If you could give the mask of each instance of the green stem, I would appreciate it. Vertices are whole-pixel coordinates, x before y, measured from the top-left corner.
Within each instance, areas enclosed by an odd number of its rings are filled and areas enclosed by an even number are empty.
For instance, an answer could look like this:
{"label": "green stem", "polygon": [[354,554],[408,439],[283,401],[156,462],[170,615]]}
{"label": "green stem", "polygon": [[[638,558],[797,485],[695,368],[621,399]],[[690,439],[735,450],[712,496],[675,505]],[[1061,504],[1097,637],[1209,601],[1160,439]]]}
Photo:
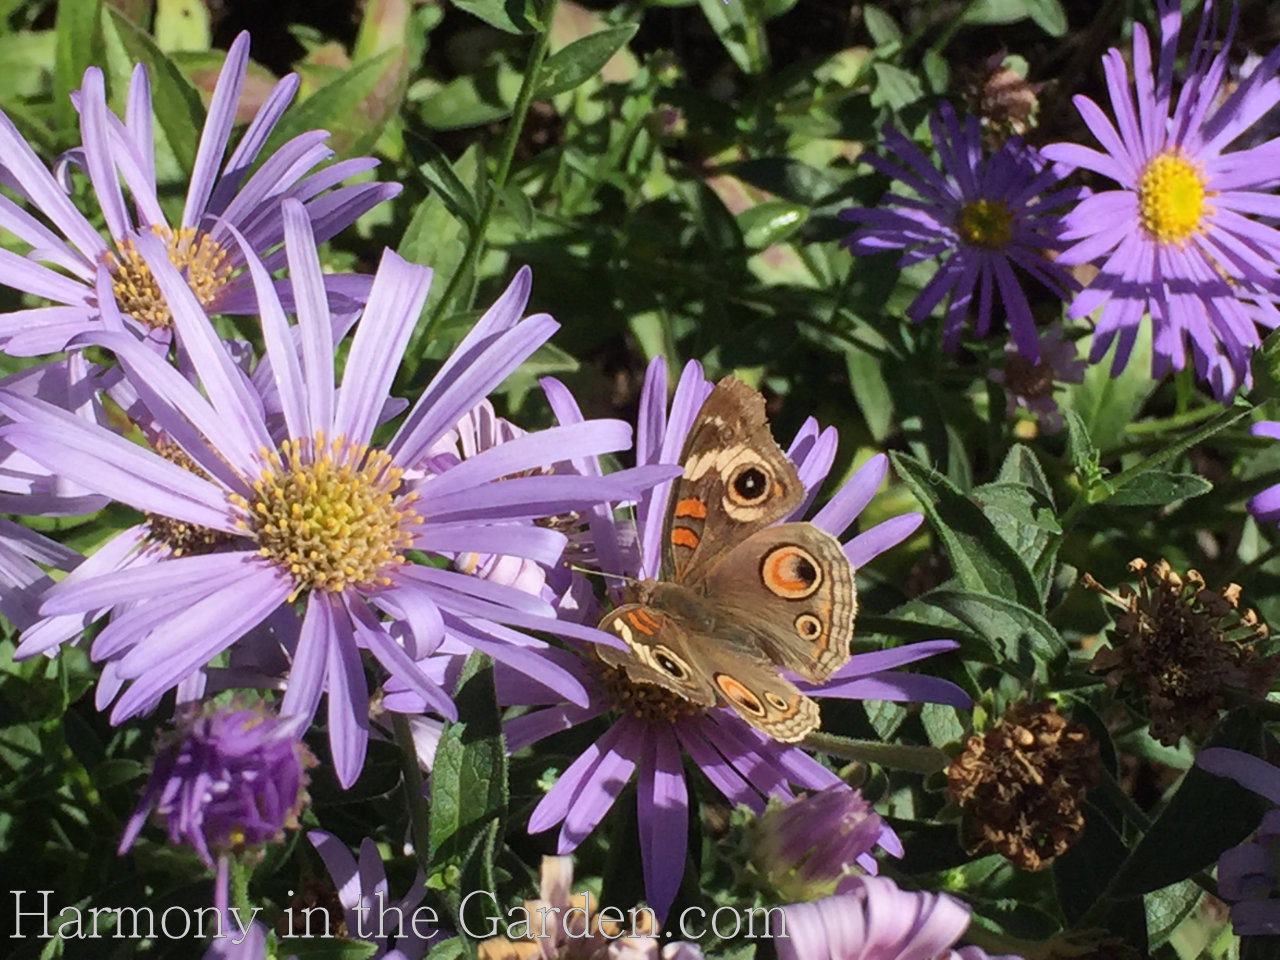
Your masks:
{"label": "green stem", "polygon": [[240,856],[229,856],[229,905],[236,915],[243,917],[252,917],[252,909],[250,905],[248,888],[252,871]]}
{"label": "green stem", "polygon": [[854,739],[819,732],[809,734],[804,743],[814,749],[842,759],[875,763],[890,768],[925,774],[931,774],[945,769],[950,762],[950,757],[939,748],[896,744]]}
{"label": "green stem", "polygon": [[542,28],[535,40],[526,65],[520,89],[500,148],[498,165],[486,193],[483,206],[461,261],[450,277],[444,292],[427,322],[422,341],[427,344],[433,340],[444,317],[448,315],[461,283],[474,269],[483,247],[488,225],[500,195],[506,186],[520,136],[540,78],[541,68],[548,52],[551,26],[558,0],[546,0],[542,18]]}
{"label": "green stem", "polygon": [[391,713],[395,739],[400,753],[404,787],[411,820],[411,828],[415,851],[415,857],[425,871],[428,867],[430,840],[429,811],[427,801],[422,797],[423,777],[410,724],[407,716],[399,713]]}

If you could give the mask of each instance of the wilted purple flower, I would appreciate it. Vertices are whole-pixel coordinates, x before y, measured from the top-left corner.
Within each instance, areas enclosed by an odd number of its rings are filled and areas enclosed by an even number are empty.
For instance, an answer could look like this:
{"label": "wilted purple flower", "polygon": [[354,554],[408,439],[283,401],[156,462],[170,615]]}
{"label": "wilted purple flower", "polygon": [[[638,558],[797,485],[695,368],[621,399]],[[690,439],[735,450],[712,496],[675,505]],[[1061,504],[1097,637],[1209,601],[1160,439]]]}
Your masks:
{"label": "wilted purple flower", "polygon": [[[342,920],[347,939],[371,941],[377,945],[376,951],[367,955],[373,960],[419,960],[427,955],[432,943],[446,935],[433,908],[423,905],[427,890],[424,873],[419,869],[403,898],[391,899],[386,871],[374,840],[367,837],[361,841],[358,861],[338,837],[322,830],[312,830],[306,835],[325,863],[343,912]],[[338,927],[338,918],[330,917],[326,930],[320,930],[323,918],[307,922],[312,937],[333,937]],[[294,929],[290,939],[305,933]]]}
{"label": "wilted purple flower", "polygon": [[872,850],[882,843],[888,828],[860,792],[842,784],[829,787],[789,803],[772,800],[763,816],[753,823],[748,835],[752,862],[773,888],[786,899],[809,900],[835,892],[839,881],[860,869],[873,873],[877,872]]}
{"label": "wilted purple flower", "polygon": [[307,767],[315,763],[298,736],[305,725],[296,718],[281,720],[261,708],[209,706],[191,706],[178,716],[175,730],[159,747],[138,808],[127,824],[118,848],[122,854],[132,846],[149,815],[163,822],[171,844],[189,844],[208,867],[213,868],[215,857],[246,851],[283,840],[284,830],[297,828],[297,816],[306,801]]}
{"label": "wilted purple flower", "polygon": [[[1280,934],[1280,900],[1274,896],[1280,889],[1280,875],[1275,854],[1280,845],[1280,808],[1266,812],[1253,839],[1223,852],[1218,860],[1218,895],[1229,903],[1233,930],[1239,936],[1272,935]],[[1215,747],[1202,750],[1196,755],[1196,764],[1211,773],[1226,777],[1280,806],[1280,768],[1252,755],[1232,749]]]}
{"label": "wilted purple flower", "polygon": [[[270,272],[284,264],[280,202],[287,197],[302,201],[317,240],[328,239],[376,204],[399,193],[399,184],[371,182],[339,186],[344,180],[377,164],[372,158],[353,158],[315,169],[332,155],[325,131],[313,130],[296,135],[259,163],[258,157],[297,89],[299,79],[292,74],[277,83],[224,163],[249,56],[249,36],[242,32],[230,47],[210,102],[179,222],[171,225],[158,198],[151,97],[146,69],[138,64],[132,76],[123,120],[108,110],[102,71],[89,67],[75,99],[80,115],[82,145],[67,156],[61,167],[73,162],[87,173],[110,239],[105,239],[68,198],[65,190],[5,115],[0,112],[0,150],[7,182],[45,216],[54,229],[10,201],[0,198],[0,225],[32,248],[25,256],[0,248],[0,263],[8,286],[50,301],[52,305],[0,314],[0,346],[11,355],[34,355],[59,350],[77,335],[103,323],[125,327],[156,342],[167,343],[172,333],[172,314],[137,243],[140,235],[155,239],[200,304],[211,313],[257,313],[257,296],[245,266],[245,249],[259,253]],[[325,288],[337,305],[362,301],[368,290],[369,277],[336,275],[325,279]],[[106,300],[115,304],[109,316],[103,311]]]}
{"label": "wilted purple flower", "polygon": [[863,155],[866,163],[907,186],[914,195],[887,194],[877,207],[844,209],[839,218],[863,224],[840,243],[858,255],[899,248],[905,251],[899,262],[902,266],[941,257],[940,268],[907,309],[908,316],[917,322],[926,318],[947,297],[943,334],[944,345],[949,351],[957,348],[963,323],[977,291],[977,335],[988,334],[996,297],[1018,351],[1033,364],[1039,362],[1039,347],[1033,314],[1015,270],[1015,266],[1064,299],[1076,286],[1069,273],[1046,253],[1061,248],[1059,207],[1079,194],[1070,187],[1050,192],[1061,176],[1015,136],[985,158],[979,122],[970,115],[959,121],[951,107],[944,103],[930,119],[934,146],[942,162],[941,172],[915,144],[890,126],[882,131],[891,159]]}
{"label": "wilted purple flower", "polygon": [[1065,338],[1061,325],[1056,323],[1042,330],[1039,340],[1039,362],[1034,364],[1021,355],[1011,343],[1005,346],[1004,367],[989,369],[988,379],[1004,386],[1007,400],[1005,417],[1014,418],[1020,408],[1038,416],[1043,434],[1055,434],[1063,428],[1063,418],[1053,395],[1058,383],[1081,383],[1088,364],[1078,358],[1075,343]]}
{"label": "wilted purple flower", "polygon": [[[527,649],[541,643],[498,624],[554,630],[615,642],[601,631],[556,621],[551,604],[516,589],[409,560],[408,551],[501,551],[554,563],[565,545],[564,534],[533,525],[532,519],[602,501],[630,499],[671,470],[651,467],[599,477],[564,475],[516,477],[510,475],[549,462],[626,448],[632,431],[620,421],[591,421],[531,434],[435,474],[424,459],[439,437],[553,333],[558,324],[546,314],[521,319],[531,283],[526,269],[470,331],[426,388],[384,450],[369,445],[393,379],[426,296],[432,272],[385,253],[346,357],[342,385],[336,384],[331,322],[310,221],[297,200],[281,205],[298,327],[290,327],[269,275],[250,249],[245,260],[259,293],[263,339],[279,392],[287,436],[278,440],[268,428],[259,398],[230,359],[210,320],[154,236],[137,243],[168,302],[199,388],[133,336],[105,330],[95,340],[112,350],[154,420],[168,436],[150,450],[38,400],[0,392],[0,411],[19,421],[0,427],[0,437],[58,474],[147,513],[148,539],[167,549],[158,561],[129,564],[139,553],[117,555],[99,575],[68,578],[49,591],[41,612],[53,617],[91,617],[110,609],[114,619],[95,639],[90,655],[109,662],[103,679],[129,682],[111,714],[114,723],[152,708],[167,691],[284,610],[287,620],[299,598],[306,609],[294,635],[279,638],[291,661],[280,713],[310,719],[327,690],[330,743],[340,783],[353,783],[363,762],[368,736],[367,693],[360,652],[367,648],[388,672],[402,677],[434,711],[456,718],[452,700],[414,664],[448,635],[501,661],[539,665],[540,677],[571,701],[586,702],[585,690],[568,674],[544,665]],[[48,648],[50,636],[41,634],[38,646],[24,638],[21,656]]]}
{"label": "wilted purple flower", "polygon": [[[816,791],[841,783],[835,775],[797,747],[776,742],[747,725],[727,708],[704,710],[652,686],[630,683],[621,672],[567,652],[546,652],[575,675],[591,695],[586,707],[566,703],[538,682],[536,673],[498,675],[500,702],[535,708],[505,724],[508,746],[513,750],[613,711],[610,727],[569,766],[531,814],[529,829],[533,834],[561,824],[557,852],[569,853],[599,824],[633,776],[637,779],[637,809],[646,897],[661,919],[671,905],[684,872],[689,800],[681,754],[686,753],[729,800],[763,814],[768,796],[793,799],[793,787]],[[956,647],[954,641],[938,640],[853,656],[824,686],[800,685],[808,694],[859,699],[930,700],[968,706],[968,697],[956,686],[936,678],[892,673],[890,668]],[[667,415],[665,361],[658,357],[649,368],[642,395],[636,449],[637,464],[676,464],[694,417],[711,387],[695,362],[686,367]],[[671,484],[667,481],[640,496],[635,534],[599,510],[590,516],[597,562],[605,571],[640,578],[657,576],[663,509]],[[886,469],[883,455],[862,467],[811,521],[832,533],[842,534],[873,495]],[[835,430],[821,431],[811,419],[800,431],[789,453],[810,496],[796,512],[801,516],[835,458]],[[846,542],[845,552],[856,566],[864,563],[908,536],[922,521],[918,513],[887,520]],[[548,385],[553,410],[563,424],[581,418],[566,391]],[[902,854],[895,834],[886,829],[880,841],[891,854]],[[597,468],[580,463],[585,473]]]}
{"label": "wilted purple flower", "polygon": [[[988,960],[988,955],[978,947],[951,949],[969,925],[970,911],[963,903],[945,894],[902,890],[891,879],[874,876],[850,877],[847,891],[809,903],[797,903],[784,907],[785,938],[774,923],[771,929],[779,960]],[[1019,960],[1013,955],[992,960]]]}
{"label": "wilted purple flower", "polygon": [[1052,160],[1092,171],[1116,182],[1118,189],[1096,192],[1067,215],[1064,239],[1075,242],[1057,258],[1065,266],[1102,260],[1099,274],[1070,305],[1069,317],[1084,317],[1101,307],[1090,359],[1097,363],[1118,338],[1113,374],[1127,364],[1144,313],[1152,317],[1155,376],[1184,367],[1189,350],[1198,376],[1222,399],[1249,380],[1249,358],[1261,341],[1257,326],[1274,327],[1280,319],[1274,304],[1280,232],[1248,215],[1280,216],[1280,202],[1270,190],[1276,185],[1280,139],[1228,153],[1228,149],[1280,100],[1280,46],[1227,94],[1232,27],[1221,44],[1214,35],[1215,9],[1207,1],[1181,89],[1175,94],[1174,69],[1182,18],[1179,0],[1159,0],[1160,44],[1154,51],[1142,23],[1133,24],[1132,84],[1122,51],[1109,49],[1103,62],[1115,123],[1091,100],[1078,94],[1073,101],[1104,152],[1071,143],[1050,144],[1043,153]]}

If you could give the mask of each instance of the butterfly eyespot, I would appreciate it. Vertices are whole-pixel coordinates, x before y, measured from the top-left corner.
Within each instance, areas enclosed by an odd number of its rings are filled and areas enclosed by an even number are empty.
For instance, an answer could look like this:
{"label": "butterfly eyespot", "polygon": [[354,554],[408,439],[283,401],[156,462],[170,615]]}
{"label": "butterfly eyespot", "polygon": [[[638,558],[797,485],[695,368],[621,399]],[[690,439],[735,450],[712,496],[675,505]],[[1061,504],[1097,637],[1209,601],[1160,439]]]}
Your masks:
{"label": "butterfly eyespot", "polygon": [[[796,545],[782,545],[767,553],[761,562],[761,578],[766,587],[776,595],[788,599],[804,599],[815,593],[822,586],[823,578],[820,564],[812,554]],[[798,620],[796,629],[802,629]]]}
{"label": "butterfly eyespot", "polygon": [[806,613],[800,615],[795,619],[794,624],[797,632],[802,638],[812,640],[820,636],[823,630],[822,621],[815,615]]}
{"label": "butterfly eyespot", "polygon": [[733,706],[754,716],[763,717],[767,712],[758,697],[737,680],[726,674],[716,674],[714,680],[719,690]]}
{"label": "butterfly eyespot", "polygon": [[750,506],[760,502],[769,495],[772,486],[769,475],[759,464],[748,464],[740,467],[732,474],[728,486],[730,497],[737,506]]}
{"label": "butterfly eyespot", "polygon": [[687,679],[688,672],[684,664],[666,651],[660,650],[653,653],[653,661],[658,668],[677,680]]}
{"label": "butterfly eyespot", "polygon": [[766,691],[765,698],[774,709],[780,711],[787,711],[790,706],[787,701],[771,691]]}

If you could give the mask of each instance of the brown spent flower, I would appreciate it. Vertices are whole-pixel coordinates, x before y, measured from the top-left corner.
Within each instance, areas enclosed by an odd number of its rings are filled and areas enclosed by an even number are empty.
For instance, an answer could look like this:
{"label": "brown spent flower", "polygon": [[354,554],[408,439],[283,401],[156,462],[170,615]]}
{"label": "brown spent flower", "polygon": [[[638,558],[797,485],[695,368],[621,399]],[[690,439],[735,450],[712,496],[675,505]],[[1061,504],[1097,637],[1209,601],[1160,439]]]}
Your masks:
{"label": "brown spent flower", "polygon": [[1216,726],[1226,690],[1233,688],[1256,697],[1266,696],[1278,665],[1274,657],[1260,657],[1255,644],[1269,634],[1254,610],[1239,608],[1240,587],[1233,583],[1217,591],[1209,590],[1201,574],[1192,569],[1180,577],[1164,559],[1149,568],[1143,559],[1134,559],[1128,568],[1143,575],[1136,589],[1124,583],[1113,593],[1086,573],[1083,582],[1124,608],[1109,636],[1110,646],[1097,651],[1090,666],[1137,711],[1150,719],[1150,734],[1166,745],[1175,745],[1183,735],[1203,741]]}
{"label": "brown spent flower", "polygon": [[1025,136],[1034,124],[1039,107],[1038,95],[1044,84],[1031,82],[1004,63],[1006,57],[1003,51],[986,58],[981,69],[974,72],[965,86],[965,94],[973,113],[978,116],[984,133],[984,139],[991,148],[997,147],[1012,136]]}
{"label": "brown spent flower", "polygon": [[947,769],[947,795],[962,810],[961,839],[970,854],[989,847],[1024,869],[1033,871],[1045,868],[1080,836],[1085,826],[1081,805],[1086,793],[1097,781],[1098,746],[1082,724],[1068,724],[1051,701],[1012,703],[984,736],[971,736]]}

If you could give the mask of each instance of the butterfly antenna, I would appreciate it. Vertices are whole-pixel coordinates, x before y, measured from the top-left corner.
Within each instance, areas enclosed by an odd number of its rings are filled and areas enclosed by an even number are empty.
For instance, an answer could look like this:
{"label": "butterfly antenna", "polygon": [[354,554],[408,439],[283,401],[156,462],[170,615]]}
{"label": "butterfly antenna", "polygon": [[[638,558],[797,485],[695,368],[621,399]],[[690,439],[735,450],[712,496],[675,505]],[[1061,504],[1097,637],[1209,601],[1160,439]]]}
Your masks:
{"label": "butterfly antenna", "polygon": [[571,563],[568,565],[570,569],[588,576],[596,576],[611,579],[619,580],[628,584],[634,584],[640,582],[635,578],[625,575],[608,572],[586,567]]}

